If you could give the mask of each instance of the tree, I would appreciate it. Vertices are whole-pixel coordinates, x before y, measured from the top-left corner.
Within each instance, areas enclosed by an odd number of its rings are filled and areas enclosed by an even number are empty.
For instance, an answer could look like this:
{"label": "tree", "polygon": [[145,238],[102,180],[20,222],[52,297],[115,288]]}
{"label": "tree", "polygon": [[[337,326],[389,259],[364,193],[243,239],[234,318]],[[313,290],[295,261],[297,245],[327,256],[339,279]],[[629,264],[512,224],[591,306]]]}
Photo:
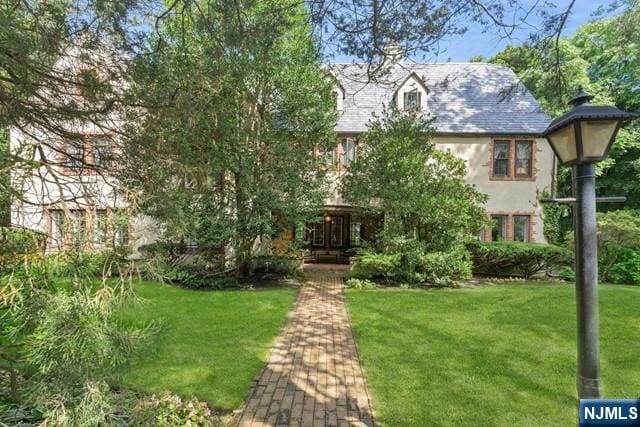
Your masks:
{"label": "tree", "polygon": [[241,1],[242,14],[233,13],[239,2],[223,0],[192,5],[173,20],[166,20],[160,32],[165,44],[159,50],[149,51],[135,63],[130,96],[146,106],[142,115],[132,109],[128,130],[129,136],[122,161],[122,181],[139,196],[137,202],[143,211],[164,223],[169,237],[188,237],[210,247],[232,249],[238,274],[247,275],[256,239],[278,235],[284,225],[290,225],[309,215],[322,201],[323,180],[315,153],[334,146],[334,99],[331,93],[333,82],[321,67],[317,47],[311,36],[303,6],[288,0],[272,0],[265,2]]}
{"label": "tree", "polygon": [[[582,26],[573,37],[559,40],[559,71],[554,68],[556,58],[540,56],[540,50],[535,44],[527,43],[520,46],[509,46],[490,61],[509,66],[516,72],[524,84],[540,102],[543,109],[552,117],[559,116],[569,108],[567,103],[579,85],[594,96],[593,103],[612,104],[627,111],[639,111],[640,105],[637,94],[640,83],[640,56],[635,53],[640,45],[640,27],[636,24],[640,19],[640,6],[631,4],[625,12],[615,17],[598,20]],[[597,165],[597,190],[600,195],[626,195],[628,200],[625,206],[633,210],[640,206],[640,125],[637,119],[620,131],[609,157]],[[558,175],[558,194],[571,195],[571,174],[569,168],[560,168]],[[598,210],[616,209],[620,206],[599,204]]]}
{"label": "tree", "polygon": [[400,235],[416,239],[422,242],[427,250],[447,250],[455,243],[478,233],[485,223],[485,216],[483,205],[487,197],[465,182],[466,170],[465,162],[449,152],[438,149],[432,141],[433,131],[431,121],[419,115],[401,112],[394,109],[385,112],[383,116],[371,121],[359,147],[358,158],[352,162],[340,186],[341,193],[347,201],[366,210],[385,214],[385,227]]}

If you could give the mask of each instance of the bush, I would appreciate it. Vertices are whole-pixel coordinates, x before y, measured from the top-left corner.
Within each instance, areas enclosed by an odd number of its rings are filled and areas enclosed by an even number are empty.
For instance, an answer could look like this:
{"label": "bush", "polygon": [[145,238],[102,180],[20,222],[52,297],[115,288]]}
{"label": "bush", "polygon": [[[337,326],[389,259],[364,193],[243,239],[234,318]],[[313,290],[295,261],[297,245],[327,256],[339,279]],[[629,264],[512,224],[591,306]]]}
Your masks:
{"label": "bush", "polygon": [[441,285],[450,285],[458,280],[469,279],[472,275],[472,268],[471,257],[468,251],[463,248],[457,248],[448,252],[432,252],[424,255],[421,260],[418,270],[423,276],[421,281]]}
{"label": "bush", "polygon": [[53,277],[68,277],[79,276],[91,278],[106,277],[113,277],[118,275],[120,271],[128,265],[125,253],[118,251],[110,250],[88,251],[80,251],[73,250],[69,251],[64,251],[52,254],[46,256],[45,260],[47,271]]}
{"label": "bush", "polygon": [[183,401],[179,396],[174,395],[167,391],[159,396],[154,395],[149,398],[142,400],[138,406],[136,420],[138,425],[165,427],[200,426],[213,426],[212,414],[207,404],[193,397],[188,401]]}
{"label": "bush", "polygon": [[616,258],[616,262],[604,273],[602,279],[608,282],[620,284],[640,284],[640,251],[636,251],[628,248],[623,248],[618,254]]}
{"label": "bush", "polygon": [[603,213],[599,213],[597,217],[598,237],[598,261],[600,275],[603,281],[614,283],[640,284],[640,215],[637,211],[620,210]]}
{"label": "bush", "polygon": [[[640,215],[638,211],[625,210],[597,213],[598,262],[600,281],[613,283],[640,284],[640,273],[638,269],[638,259],[640,252]],[[567,234],[567,247],[573,249],[574,241],[573,232]]]}
{"label": "bush", "polygon": [[355,278],[368,279],[383,279],[389,282],[393,281],[399,277],[400,269],[400,254],[384,254],[368,251],[362,251],[353,258],[353,263],[351,269],[351,276]]}
{"label": "bush", "polygon": [[31,230],[21,228],[5,227],[0,227],[0,275],[9,272],[24,260],[34,256],[39,256],[44,252],[45,236],[41,233]]}
{"label": "bush", "polygon": [[472,256],[474,273],[495,276],[510,276],[514,275],[529,278],[542,271],[546,271],[556,266],[567,264],[571,258],[571,253],[566,249],[553,245],[513,242],[473,242],[467,246]]}
{"label": "bush", "polygon": [[567,281],[574,282],[576,279],[576,275],[574,270],[573,267],[568,266],[564,266],[559,269],[558,274],[562,279]]}
{"label": "bush", "polygon": [[426,283],[438,285],[450,285],[459,280],[468,279],[471,275],[471,263],[469,253],[463,248],[455,248],[447,252],[431,252],[425,253],[417,247],[411,247],[407,252],[383,254],[367,251],[361,251],[354,259],[350,275],[354,278],[361,279],[380,279],[388,283],[398,283],[417,284]]}
{"label": "bush", "polygon": [[285,276],[291,274],[299,270],[302,264],[302,260],[298,257],[286,255],[274,255],[272,256],[261,256],[252,258],[251,263],[251,273],[254,275],[269,275],[267,274]]}
{"label": "bush", "polygon": [[[231,273],[235,270],[226,268],[224,253],[218,248],[199,247],[195,248],[189,247],[183,245],[164,242],[158,242],[141,248],[141,251],[146,258],[141,271],[147,278],[176,284],[185,287],[195,289],[215,289],[239,285],[235,276]],[[302,263],[301,258],[291,255],[265,256],[254,257],[248,262],[250,275],[259,277],[270,276],[286,276],[299,270]]]}
{"label": "bush", "polygon": [[350,278],[345,281],[346,288],[359,289],[373,289],[377,288],[377,284],[371,280],[365,279]]}

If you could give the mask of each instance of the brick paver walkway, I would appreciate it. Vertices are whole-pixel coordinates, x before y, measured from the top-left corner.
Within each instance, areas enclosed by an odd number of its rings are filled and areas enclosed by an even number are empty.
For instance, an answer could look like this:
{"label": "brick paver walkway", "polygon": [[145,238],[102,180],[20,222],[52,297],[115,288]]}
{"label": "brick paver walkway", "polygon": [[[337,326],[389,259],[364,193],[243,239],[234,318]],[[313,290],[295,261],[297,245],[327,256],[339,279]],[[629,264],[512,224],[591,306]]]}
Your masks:
{"label": "brick paver walkway", "polygon": [[306,279],[288,324],[278,338],[267,365],[249,394],[247,404],[239,422],[239,426],[340,426],[344,425],[373,426],[373,420],[371,407],[344,302],[342,288],[342,271],[311,265],[305,272]]}

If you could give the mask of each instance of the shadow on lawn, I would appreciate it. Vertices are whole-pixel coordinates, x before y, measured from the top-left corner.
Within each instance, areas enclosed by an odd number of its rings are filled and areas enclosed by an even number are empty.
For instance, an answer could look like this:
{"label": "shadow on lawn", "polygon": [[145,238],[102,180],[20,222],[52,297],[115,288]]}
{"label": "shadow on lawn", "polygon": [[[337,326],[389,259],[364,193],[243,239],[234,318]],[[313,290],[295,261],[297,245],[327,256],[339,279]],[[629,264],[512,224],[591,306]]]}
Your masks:
{"label": "shadow on lawn", "polygon": [[[537,316],[527,316],[523,319],[492,298],[488,303],[496,305],[487,317],[486,311],[471,307],[462,311],[458,319],[448,317],[467,300],[454,301],[451,310],[443,309],[432,315],[432,319],[423,323],[415,320],[415,313],[410,309],[411,301],[407,300],[407,311],[400,311],[393,305],[383,308],[377,303],[360,302],[359,311],[368,312],[366,328],[355,328],[356,338],[369,341],[368,346],[381,350],[374,355],[367,355],[379,371],[380,366],[389,367],[396,359],[398,367],[403,373],[390,377],[387,372],[378,372],[385,379],[379,381],[382,392],[398,389],[388,386],[387,381],[394,382],[407,375],[413,385],[413,393],[420,394],[421,390],[430,395],[429,404],[419,409],[430,420],[442,419],[444,408],[482,408],[486,415],[508,399],[529,399],[533,397],[555,402],[564,407],[575,407],[576,397],[570,393],[571,389],[564,390],[547,383],[546,378],[534,375],[545,362],[544,347],[558,340],[559,335],[563,339],[573,339],[571,328],[561,325],[548,323],[540,324],[530,323]],[[532,339],[539,338],[540,352],[531,351],[531,346],[519,347],[519,339]],[[569,354],[558,356],[565,360],[560,365],[570,367],[575,363]],[[443,329],[452,328],[452,321],[459,325],[459,332],[448,332]],[[487,322],[486,330],[480,330],[476,324]],[[398,396],[388,396],[380,400],[394,401]],[[433,303],[445,304],[439,295]],[[518,329],[527,337],[517,337]],[[440,322],[447,322],[444,328],[438,326]],[[558,368],[551,365],[555,375]],[[567,375],[572,377],[573,372],[567,371]],[[447,297],[451,298],[453,294],[448,292]],[[378,359],[387,359],[381,364]],[[534,306],[542,303],[536,300]]]}

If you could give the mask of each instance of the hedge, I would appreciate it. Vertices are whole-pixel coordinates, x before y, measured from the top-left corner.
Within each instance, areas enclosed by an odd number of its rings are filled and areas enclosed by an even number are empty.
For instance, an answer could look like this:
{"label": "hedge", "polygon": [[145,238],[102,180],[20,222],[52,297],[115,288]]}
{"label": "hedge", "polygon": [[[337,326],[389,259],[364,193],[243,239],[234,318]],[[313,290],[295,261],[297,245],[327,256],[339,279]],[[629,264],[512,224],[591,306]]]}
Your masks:
{"label": "hedge", "polygon": [[518,276],[529,278],[540,272],[549,270],[555,267],[570,264],[572,255],[567,249],[554,245],[514,242],[474,242],[467,245],[472,257],[474,273],[493,276]]}

